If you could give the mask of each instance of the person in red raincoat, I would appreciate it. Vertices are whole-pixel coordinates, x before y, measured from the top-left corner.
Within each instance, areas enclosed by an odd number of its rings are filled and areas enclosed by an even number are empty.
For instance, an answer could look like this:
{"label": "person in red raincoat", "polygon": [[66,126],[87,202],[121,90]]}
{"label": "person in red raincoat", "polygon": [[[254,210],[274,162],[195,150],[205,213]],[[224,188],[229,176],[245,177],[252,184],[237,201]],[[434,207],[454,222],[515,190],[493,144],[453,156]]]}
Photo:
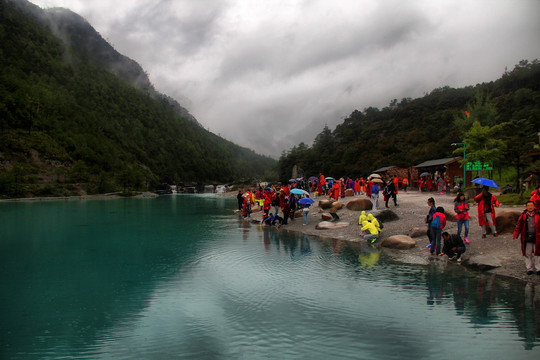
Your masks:
{"label": "person in red raincoat", "polygon": [[269,196],[265,194],[263,205],[263,210],[265,214],[265,216],[268,216],[270,208],[271,208],[272,201]]}
{"label": "person in red raincoat", "polygon": [[337,200],[339,199],[340,191],[340,187],[338,181],[335,181],[333,186],[329,192],[329,196],[334,199]]}
{"label": "person in red raincoat", "polygon": [[522,213],[518,219],[516,227],[513,235],[513,239],[517,239],[521,235],[521,246],[522,254],[525,258],[525,263],[528,275],[532,275],[534,273],[533,269],[536,268],[537,275],[540,275],[540,218],[539,211],[536,209],[533,201],[528,201],[526,205],[526,210]]}
{"label": "person in red raincoat", "polygon": [[367,196],[371,198],[371,188],[372,190],[373,183],[372,181],[368,181],[367,183],[366,196]]}
{"label": "person in red raincoat", "polygon": [[354,183],[354,191],[355,195],[359,195],[361,192],[361,184],[359,179],[357,178]]}
{"label": "person in red raincoat", "polygon": [[[325,184],[326,184],[325,181],[325,177],[321,172],[320,174],[319,183],[321,186],[324,192]],[[320,196],[323,193],[319,191]]]}
{"label": "person in red raincoat", "polygon": [[340,194],[341,198],[345,198],[345,193],[346,185],[345,180],[344,182],[342,178],[338,183],[339,183],[340,187]]}
{"label": "person in red raincoat", "polygon": [[478,205],[478,213],[479,225],[482,226],[482,238],[486,238],[487,228],[488,224],[494,237],[497,237],[495,217],[496,217],[495,211],[495,207],[499,207],[499,202],[495,196],[491,194],[488,190],[488,186],[484,186],[482,192],[473,199]]}
{"label": "person in red raincoat", "polygon": [[399,181],[397,175],[393,175],[394,177],[393,176],[393,180],[395,187],[395,194],[398,194],[399,185]]}
{"label": "person in red raincoat", "polygon": [[534,191],[531,192],[531,196],[530,201],[532,201],[534,204],[536,210],[539,211],[540,211],[540,184],[539,184]]}

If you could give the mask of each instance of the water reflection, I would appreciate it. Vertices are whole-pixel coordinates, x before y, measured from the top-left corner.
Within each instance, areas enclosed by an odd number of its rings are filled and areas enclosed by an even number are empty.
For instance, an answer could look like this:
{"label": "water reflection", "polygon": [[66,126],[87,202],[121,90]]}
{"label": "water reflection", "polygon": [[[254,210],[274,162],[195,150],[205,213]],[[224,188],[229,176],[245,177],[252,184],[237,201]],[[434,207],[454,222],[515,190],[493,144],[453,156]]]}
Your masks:
{"label": "water reflection", "polygon": [[476,329],[489,328],[495,325],[512,325],[516,327],[524,348],[529,350],[537,346],[540,338],[540,286],[530,282],[520,282],[488,274],[472,272],[457,266],[450,266],[443,268],[436,265],[431,265],[427,268],[426,281],[427,293],[426,302],[428,306],[435,307],[446,304],[448,300],[452,301],[457,315],[466,317]]}
{"label": "water reflection", "polygon": [[20,207],[29,210],[4,213],[4,219],[16,227],[0,229],[0,264],[1,358],[61,357],[122,358],[265,358],[467,358],[531,358],[539,355],[540,287],[469,271],[458,265],[413,266],[392,262],[377,248],[365,242],[353,243],[342,240],[319,238],[233,219],[227,206],[211,200],[180,196],[143,202],[62,203]]}
{"label": "water reflection", "polygon": [[394,263],[382,254],[380,249],[366,242],[352,243],[344,240],[319,238],[283,230],[255,225],[249,225],[250,229],[261,234],[263,246],[266,252],[273,250],[284,252],[294,259],[304,256],[328,256],[355,267],[366,281],[392,282],[395,286],[420,291],[414,284],[423,278],[425,293],[425,306],[429,309],[437,311],[438,307],[446,309],[449,304],[453,306],[456,316],[465,318],[479,335],[482,329],[503,328],[515,328],[519,336],[515,339],[521,341],[524,349],[529,350],[539,346],[540,332],[540,286],[532,283],[524,283],[489,274],[470,271],[459,265],[435,262],[427,266],[412,266]]}

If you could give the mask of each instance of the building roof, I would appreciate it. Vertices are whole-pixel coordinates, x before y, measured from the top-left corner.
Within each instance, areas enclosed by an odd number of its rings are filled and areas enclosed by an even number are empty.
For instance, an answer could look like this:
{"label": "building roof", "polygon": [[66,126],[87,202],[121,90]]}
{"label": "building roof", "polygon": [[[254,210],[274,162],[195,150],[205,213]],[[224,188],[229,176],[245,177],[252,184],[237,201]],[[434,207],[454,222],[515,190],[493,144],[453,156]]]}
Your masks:
{"label": "building roof", "polygon": [[385,166],[387,167],[383,167],[379,169],[373,171],[373,173],[375,173],[384,172],[388,170],[397,167],[395,166]]}
{"label": "building roof", "polygon": [[454,157],[452,158],[446,158],[433,160],[429,160],[422,163],[414,166],[414,167],[419,168],[424,168],[428,167],[446,165],[452,163],[456,161],[461,160],[461,157]]}

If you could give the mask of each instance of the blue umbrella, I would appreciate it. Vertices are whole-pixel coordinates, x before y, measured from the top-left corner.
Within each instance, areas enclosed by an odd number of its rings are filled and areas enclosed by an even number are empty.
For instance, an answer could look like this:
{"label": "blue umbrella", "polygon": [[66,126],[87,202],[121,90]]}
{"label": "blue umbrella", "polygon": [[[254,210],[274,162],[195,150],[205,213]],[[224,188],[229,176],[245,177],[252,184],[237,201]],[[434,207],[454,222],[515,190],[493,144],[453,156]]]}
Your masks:
{"label": "blue umbrella", "polygon": [[484,178],[477,178],[473,180],[472,181],[472,182],[478,184],[487,186],[499,189],[499,187],[493,180]]}
{"label": "blue umbrella", "polygon": [[300,198],[302,199],[298,200],[298,203],[302,204],[306,204],[309,205],[314,203],[314,199],[313,201],[311,198],[305,197],[307,198]]}
{"label": "blue umbrella", "polygon": [[295,188],[290,191],[293,194],[299,195],[303,195],[305,193],[304,191],[300,189]]}

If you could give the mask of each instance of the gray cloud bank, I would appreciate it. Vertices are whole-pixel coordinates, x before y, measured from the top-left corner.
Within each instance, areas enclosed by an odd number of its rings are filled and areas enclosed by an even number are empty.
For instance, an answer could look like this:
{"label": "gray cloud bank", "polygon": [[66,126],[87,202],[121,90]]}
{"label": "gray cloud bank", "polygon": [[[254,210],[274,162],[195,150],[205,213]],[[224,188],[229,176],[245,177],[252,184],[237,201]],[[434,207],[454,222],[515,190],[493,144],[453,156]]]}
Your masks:
{"label": "gray cloud bank", "polygon": [[540,0],[405,1],[399,0],[344,1],[332,2],[321,0],[289,1],[191,0],[127,1],[37,0],[33,2],[43,7],[60,6],[69,8],[85,17],[117,50],[139,62],[148,73],[157,89],[175,98],[191,111],[200,123],[215,133],[258,152],[276,157],[283,151],[302,141],[310,144],[326,123],[331,129],[354,110],[372,106],[385,106],[394,98],[417,97],[438,87],[446,86],[459,87],[497,79],[507,66],[509,70],[522,59],[540,58]]}

